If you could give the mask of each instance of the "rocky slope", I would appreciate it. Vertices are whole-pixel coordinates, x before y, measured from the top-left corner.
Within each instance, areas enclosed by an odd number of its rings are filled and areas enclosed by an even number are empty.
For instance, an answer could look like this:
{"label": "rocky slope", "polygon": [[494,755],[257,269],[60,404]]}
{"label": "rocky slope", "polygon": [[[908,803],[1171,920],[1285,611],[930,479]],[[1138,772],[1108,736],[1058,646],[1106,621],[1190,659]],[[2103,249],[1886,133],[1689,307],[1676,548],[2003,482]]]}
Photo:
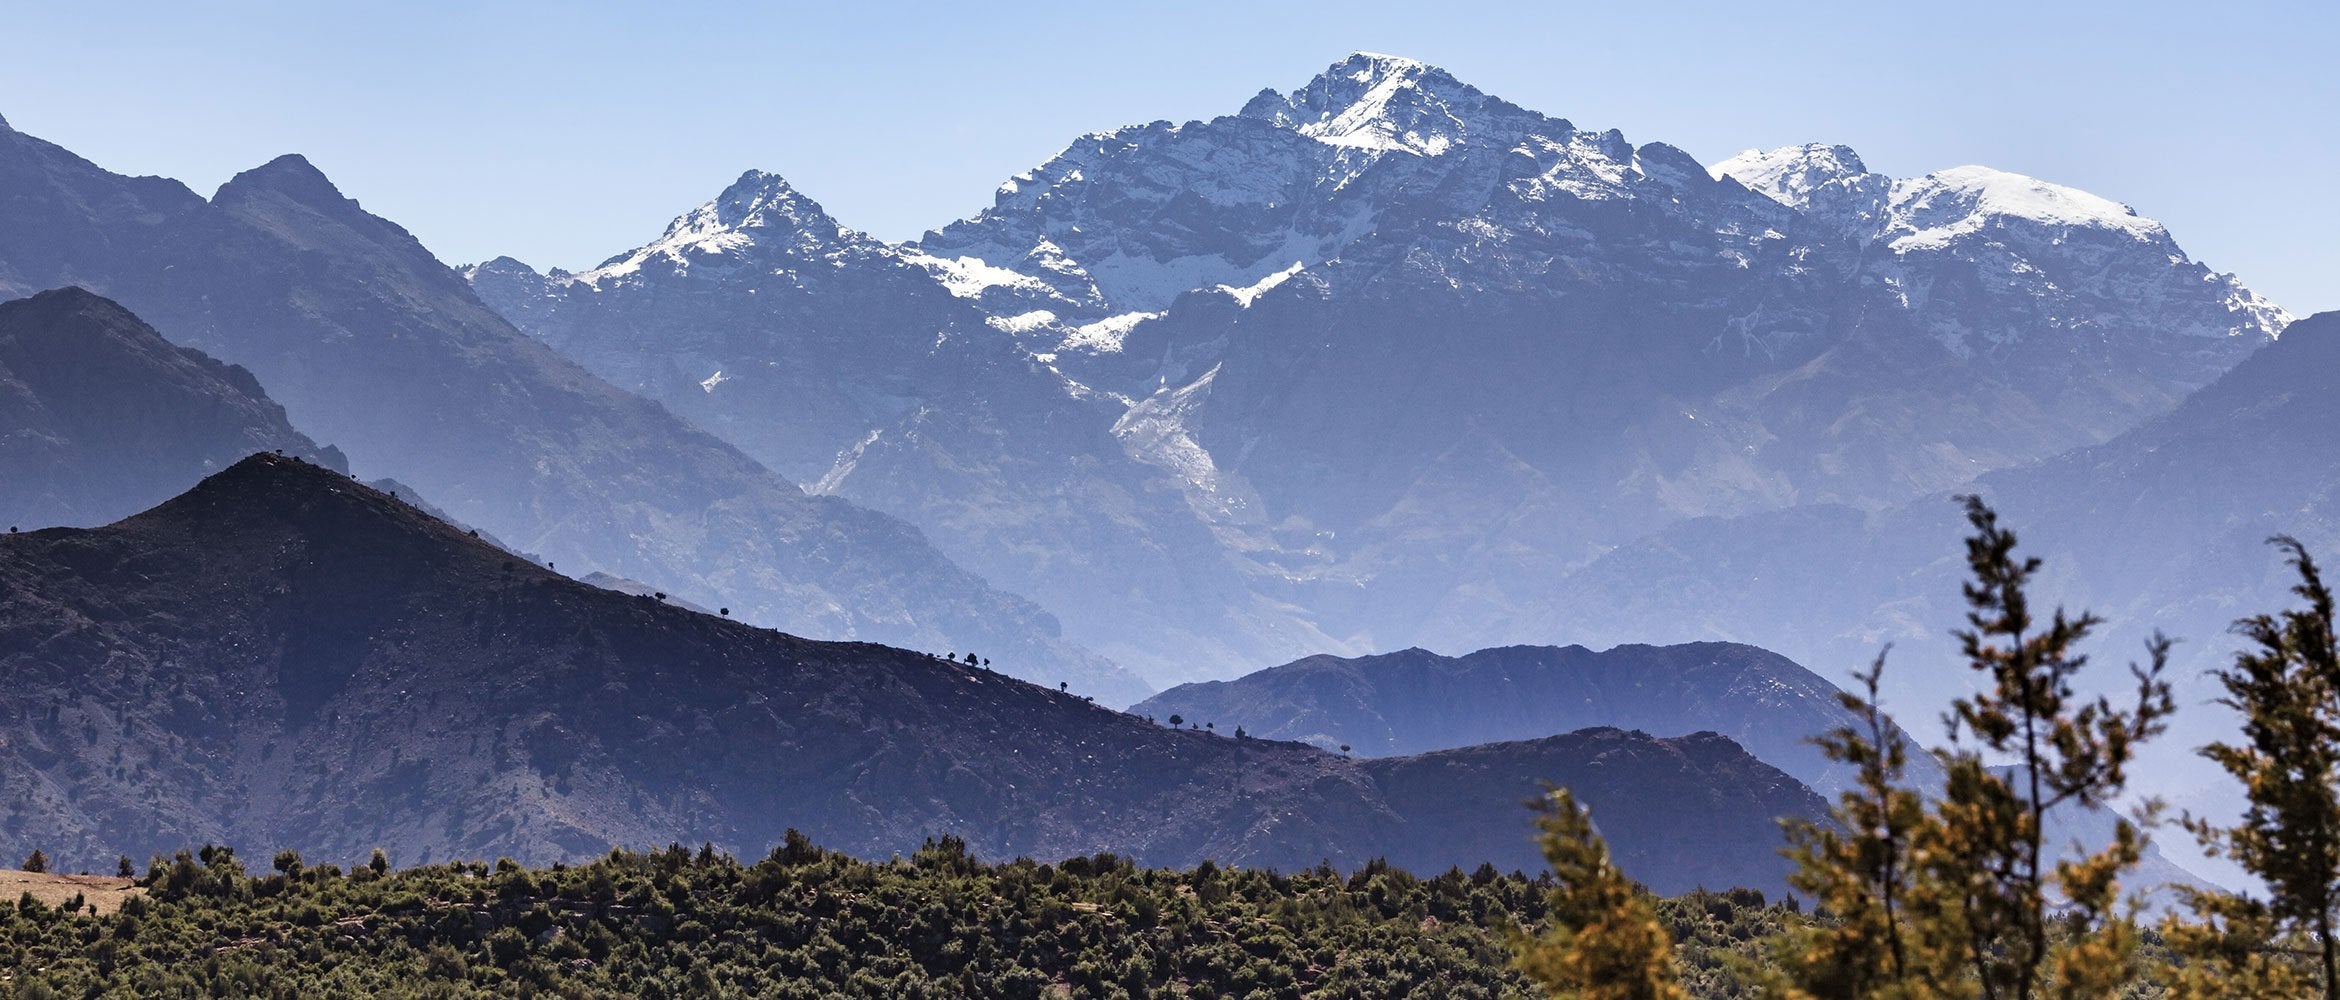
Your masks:
{"label": "rocky slope", "polygon": [[104,524],[159,503],[255,451],[281,451],[347,470],[338,449],[322,448],[295,429],[247,370],[171,344],[129,312],[89,292],[72,287],[0,304],[0,524],[24,528]]}
{"label": "rocky slope", "polygon": [[1666,740],[1610,728],[1411,757],[1359,762],[1298,744],[1168,728],[1065,694],[898,648],[809,641],[549,574],[344,476],[287,458],[257,455],[154,510],[98,530],[52,529],[0,538],[0,664],[16,691],[0,742],[0,850],[42,845],[69,866],[214,839],[255,853],[290,845],[319,858],[359,856],[377,844],[412,862],[456,857],[579,858],[621,844],[711,841],[732,851],[759,852],[793,826],[836,848],[873,856],[912,849],[929,833],[956,832],[987,857],[1116,851],[1153,863],[1357,864],[1377,855],[1419,871],[1486,861],[1534,869],[1521,802],[1542,778],[1569,784],[1593,804],[1627,871],[1668,892],[1696,884],[1778,884],[1775,817],[1818,810],[1811,791],[1713,733]]}
{"label": "rocky slope", "polygon": [[929,649],[980,649],[1010,670],[1051,682],[1064,678],[1114,700],[1141,696],[1146,687],[1098,656],[1064,642],[1051,615],[950,562],[909,525],[832,497],[816,497],[648,401],[607,384],[512,328],[402,228],[365,212],[299,156],[287,156],[236,176],[207,201],[173,180],[115,175],[38,138],[0,128],[0,287],[4,295],[75,283],[117,299],[175,342],[249,368],[302,430],[350,451],[367,477],[386,475],[411,484],[459,518],[573,571],[605,570],[802,633],[887,641]]}
{"label": "rocky slope", "polygon": [[1081,387],[991,327],[976,304],[933,280],[915,255],[844,227],[779,177],[751,171],[710,202],[677,218],[659,239],[586,272],[541,274],[508,257],[463,269],[480,296],[528,332],[617,385],[642,393],[812,488],[911,519],[955,560],[1065,616],[1073,639],[1157,676],[1179,676],[1182,662],[1264,662],[1338,645],[1291,609],[1258,595],[1160,470],[1125,456],[1114,428],[1128,401]]}

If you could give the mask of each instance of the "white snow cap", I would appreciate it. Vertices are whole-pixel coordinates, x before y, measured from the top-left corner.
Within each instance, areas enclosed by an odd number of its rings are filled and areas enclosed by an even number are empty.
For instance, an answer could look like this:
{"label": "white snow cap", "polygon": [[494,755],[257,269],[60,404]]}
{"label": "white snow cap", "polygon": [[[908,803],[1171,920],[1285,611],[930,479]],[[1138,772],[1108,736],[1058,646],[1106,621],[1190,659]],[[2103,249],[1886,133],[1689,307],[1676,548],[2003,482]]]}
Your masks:
{"label": "white snow cap", "polygon": [[1960,166],[1911,179],[1891,181],[1868,171],[1855,151],[1840,145],[1808,144],[1764,151],[1751,149],[1709,167],[1714,177],[1732,177],[1750,189],[1797,210],[1813,210],[1828,192],[1842,195],[1855,184],[1882,197],[1881,213],[1873,217],[1897,251],[1942,245],[1960,236],[1984,229],[1993,219],[2018,219],[2048,226],[2109,230],[2147,241],[2166,238],[2163,226],[2112,200],[2036,178],[1980,166]]}
{"label": "white snow cap", "polygon": [[779,175],[759,170],[749,170],[711,201],[674,220],[659,239],[631,253],[622,255],[576,277],[586,282],[632,274],[651,261],[663,259],[687,267],[692,258],[736,252],[766,242],[809,250],[848,239],[852,236],[816,203],[798,193]]}
{"label": "white snow cap", "polygon": [[2167,237],[2162,224],[2139,215],[2121,203],[2072,188],[2021,175],[1979,166],[1961,166],[1895,184],[1892,209],[1897,222],[1909,231],[1895,234],[1894,249],[1936,245],[1981,228],[1990,217],[2016,218],[2047,225],[2114,230],[2146,242]]}
{"label": "white snow cap", "polygon": [[1788,146],[1766,151],[1749,149],[1708,168],[1710,174],[1718,179],[1728,176],[1756,192],[1795,208],[1806,208],[1814,190],[1829,182],[1862,175],[1868,172],[1858,155],[1850,147],[1814,143],[1798,146]]}
{"label": "white snow cap", "polygon": [[1461,141],[1470,126],[1468,120],[1489,98],[1440,69],[1409,58],[1360,51],[1337,63],[1300,89],[1284,96],[1265,90],[1242,109],[1241,116],[1270,121],[1331,145],[1437,156]]}

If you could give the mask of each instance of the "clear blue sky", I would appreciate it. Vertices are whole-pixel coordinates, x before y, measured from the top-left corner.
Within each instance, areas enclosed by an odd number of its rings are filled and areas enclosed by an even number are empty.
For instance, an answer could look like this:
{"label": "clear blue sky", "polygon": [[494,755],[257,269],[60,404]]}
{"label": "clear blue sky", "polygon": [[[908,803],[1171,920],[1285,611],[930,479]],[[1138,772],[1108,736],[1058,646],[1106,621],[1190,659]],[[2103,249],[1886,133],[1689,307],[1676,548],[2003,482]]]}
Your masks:
{"label": "clear blue sky", "polygon": [[898,240],[983,208],[1000,181],[1043,160],[1079,134],[1133,122],[1230,114],[1262,87],[1293,88],[1353,49],[1409,54],[1515,103],[1715,160],[1747,147],[1822,140],[1855,146],[1873,168],[1902,176],[1976,162],[2089,189],[2164,221],[2193,256],[2243,279],[2298,314],[2340,307],[2340,3],[2302,2],[1625,3],[1196,3],[528,4],[420,1],[404,3],[10,4],[0,8],[0,116],[121,172],[175,176],[206,192],[235,172],[287,151],[303,152],[370,209],[402,223],[452,264],[508,253],[538,265],[581,266],[642,243],[749,167],[781,172],[847,224]]}

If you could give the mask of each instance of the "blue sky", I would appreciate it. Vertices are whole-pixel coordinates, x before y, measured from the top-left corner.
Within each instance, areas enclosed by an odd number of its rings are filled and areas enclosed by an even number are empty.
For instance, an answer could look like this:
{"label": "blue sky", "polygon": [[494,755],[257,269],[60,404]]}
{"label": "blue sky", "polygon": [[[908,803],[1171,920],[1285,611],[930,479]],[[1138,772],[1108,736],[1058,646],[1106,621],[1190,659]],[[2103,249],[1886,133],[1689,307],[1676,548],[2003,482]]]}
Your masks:
{"label": "blue sky", "polygon": [[2340,307],[2340,81],[2326,66],[2340,48],[2340,5],[2324,3],[1731,3],[1180,3],[547,4],[425,2],[390,4],[13,4],[0,9],[0,116],[116,170],[178,177],[202,191],[283,151],[304,152],[365,206],[406,226],[451,264],[507,253],[534,264],[579,267],[642,243],[749,167],[778,171],[848,224],[897,240],[986,207],[998,182],[1043,160],[1079,134],[1134,122],[1230,114],[1260,88],[1292,89],[1353,49],[1412,55],[1510,101],[1644,141],[1668,141],[1709,162],[1748,147],[1823,140],[1855,146],[1872,168],[1902,176],[1976,162],[2089,189],[2164,221],[2187,251],[2300,313]]}

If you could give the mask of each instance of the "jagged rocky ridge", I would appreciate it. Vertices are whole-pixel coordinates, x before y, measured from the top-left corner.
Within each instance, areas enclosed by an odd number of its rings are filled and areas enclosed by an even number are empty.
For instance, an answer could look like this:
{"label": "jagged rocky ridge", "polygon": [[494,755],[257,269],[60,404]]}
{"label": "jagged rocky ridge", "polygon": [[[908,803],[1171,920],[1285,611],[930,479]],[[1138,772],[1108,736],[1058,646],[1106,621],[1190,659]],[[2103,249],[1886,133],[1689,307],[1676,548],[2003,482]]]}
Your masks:
{"label": "jagged rocky ridge", "polygon": [[366,477],[389,476],[411,484],[455,516],[571,572],[606,571],[802,633],[952,650],[978,649],[1011,671],[1123,702],[1148,689],[1105,659],[1062,639],[1054,616],[951,562],[910,525],[835,497],[815,496],[651,402],[609,385],[515,330],[402,228],[365,212],[298,155],[239,174],[208,200],[169,179],[115,175],[34,136],[0,130],[0,297],[77,284],[120,301],[173,341],[249,369],[302,431],[345,449]]}
{"label": "jagged rocky ridge", "polygon": [[1537,866],[1520,802],[1545,778],[1569,784],[1594,806],[1625,870],[1661,889],[1779,882],[1775,816],[1816,814],[1814,793],[1714,733],[1665,740],[1611,728],[1378,761],[1354,761],[1304,745],[1169,728],[1071,696],[906,650],[811,641],[571,581],[515,558],[376,490],[295,459],[257,455],[156,509],[99,530],[51,529],[0,538],[0,664],[16,695],[0,724],[0,849],[44,848],[70,866],[216,840],[256,853],[293,846],[316,858],[353,857],[382,845],[407,862],[505,855],[538,862],[683,839],[756,854],[791,827],[865,857],[913,849],[926,835],[955,831],[986,857],[1118,852],[1148,864],[1356,865],[1377,855],[1415,871],[1492,861],[1504,868]]}
{"label": "jagged rocky ridge", "polygon": [[[1873,511],[2117,434],[2163,411],[2274,335],[2289,318],[2236,281],[2189,260],[2161,226],[2087,193],[1974,166],[1900,180],[1871,173],[1842,147],[1791,147],[1704,166],[1683,151],[1525,110],[1412,60],[1360,53],[1291,93],[1264,92],[1233,116],[1095,132],[1002,187],[992,208],[897,247],[849,231],[768,175],[753,174],[649,246],[585,273],[541,275],[507,260],[470,271],[482,294],[532,334],[807,478],[826,460],[820,487],[913,519],[956,557],[1071,614],[1073,635],[1141,663],[1157,681],[1236,674],[1273,654],[1551,640],[1552,581],[1610,549],[1687,519],[1835,504]],[[816,416],[795,415],[801,394],[755,386],[773,368],[836,373]]]}

